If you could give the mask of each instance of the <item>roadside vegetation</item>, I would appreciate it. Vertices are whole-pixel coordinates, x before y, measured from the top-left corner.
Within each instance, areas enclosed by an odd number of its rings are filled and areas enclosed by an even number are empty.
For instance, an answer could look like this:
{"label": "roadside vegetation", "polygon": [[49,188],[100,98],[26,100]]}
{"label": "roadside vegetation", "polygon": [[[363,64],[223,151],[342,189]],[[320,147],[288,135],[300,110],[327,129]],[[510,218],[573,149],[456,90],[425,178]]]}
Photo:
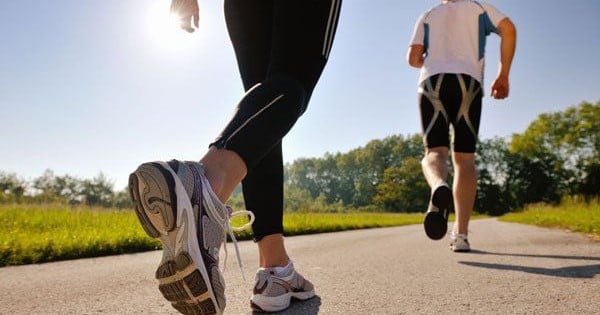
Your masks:
{"label": "roadside vegetation", "polygon": [[141,228],[133,211],[83,207],[73,207],[61,205],[2,205],[0,209],[0,266],[24,264],[126,253],[150,250],[158,248],[158,242],[146,236]]}
{"label": "roadside vegetation", "polygon": [[[600,102],[584,103],[559,112],[541,114],[523,133],[507,138],[482,139],[478,147],[479,182],[475,211],[485,215],[500,216],[511,212],[501,220],[564,228],[574,231],[598,235],[600,178]],[[429,189],[421,173],[420,161],[423,153],[421,136],[416,135],[395,135],[371,141],[364,146],[345,153],[326,154],[322,157],[299,159],[285,166],[285,207],[284,226],[288,235],[293,235],[420,223],[428,203]],[[158,248],[159,243],[144,234],[131,208],[128,193],[124,190],[115,190],[112,182],[102,173],[92,179],[83,179],[46,170],[40,177],[26,180],[14,173],[0,172],[0,266],[144,251]],[[238,186],[229,203],[236,209],[245,209],[241,191]],[[240,239],[252,238],[249,230],[239,234]],[[581,196],[565,201],[557,206],[565,196]]]}
{"label": "roadside vegetation", "polygon": [[[60,205],[1,205],[0,210],[0,266],[26,264],[89,257],[129,253],[159,249],[160,243],[146,235],[141,228],[133,211],[113,209],[91,208],[83,206],[75,207]],[[285,213],[284,224],[287,235],[296,235],[380,227],[396,226],[420,223],[422,219],[422,214],[356,213]],[[249,239],[253,236],[249,230],[237,233],[238,240]],[[239,226],[244,222],[238,221],[234,223]]]}
{"label": "roadside vegetation", "polygon": [[567,198],[558,205],[538,204],[527,205],[522,211],[508,214],[500,218],[502,221],[535,225],[545,227],[566,229],[574,232],[578,232],[588,234],[600,240],[600,199],[595,199],[590,201],[586,201],[575,198]]}

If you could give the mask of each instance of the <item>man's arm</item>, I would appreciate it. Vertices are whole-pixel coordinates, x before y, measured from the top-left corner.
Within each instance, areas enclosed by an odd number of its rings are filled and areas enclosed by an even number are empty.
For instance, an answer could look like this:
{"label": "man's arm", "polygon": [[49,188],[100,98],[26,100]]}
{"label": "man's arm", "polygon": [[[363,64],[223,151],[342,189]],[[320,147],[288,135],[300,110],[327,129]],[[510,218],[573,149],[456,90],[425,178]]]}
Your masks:
{"label": "man's arm", "polygon": [[407,54],[407,61],[411,67],[420,68],[423,66],[424,60],[424,45],[416,44],[410,46],[408,51]]}
{"label": "man's arm", "polygon": [[498,75],[492,85],[491,94],[495,99],[503,99],[509,96],[509,79],[510,71],[516,47],[516,29],[513,23],[508,18],[504,18],[499,24],[497,28],[501,39],[501,52]]}

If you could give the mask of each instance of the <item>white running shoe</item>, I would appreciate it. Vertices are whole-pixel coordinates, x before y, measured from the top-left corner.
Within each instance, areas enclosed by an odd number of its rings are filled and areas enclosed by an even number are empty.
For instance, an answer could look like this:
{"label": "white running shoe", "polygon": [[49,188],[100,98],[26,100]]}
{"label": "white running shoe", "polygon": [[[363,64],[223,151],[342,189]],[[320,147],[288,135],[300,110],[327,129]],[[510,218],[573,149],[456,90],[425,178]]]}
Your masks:
{"label": "white running shoe", "polygon": [[241,263],[233,231],[239,229],[231,227],[230,218],[235,215],[250,215],[250,225],[255,219],[250,211],[241,211],[234,213],[220,201],[211,188],[203,166],[196,162],[183,162],[172,160],[167,163],[163,162],[144,163],[130,175],[129,184],[130,193],[136,213],[143,228],[148,235],[161,241],[163,249],[163,257],[155,275],[159,282],[159,290],[175,309],[185,314],[200,314],[205,315],[222,314],[226,304],[224,292],[225,284],[219,266],[219,251],[226,239],[226,234],[230,235],[234,243],[240,267]]}
{"label": "white running shoe", "polygon": [[471,249],[466,234],[455,234],[454,231],[451,235],[451,242],[450,247],[452,251],[457,252],[470,252]]}
{"label": "white running shoe", "polygon": [[257,272],[255,279],[255,285],[253,291],[253,295],[251,299],[251,306],[254,310],[262,312],[274,312],[281,311],[289,307],[292,299],[307,300],[315,296],[314,286],[292,268],[288,275],[284,276],[278,276],[273,268],[260,268]]}

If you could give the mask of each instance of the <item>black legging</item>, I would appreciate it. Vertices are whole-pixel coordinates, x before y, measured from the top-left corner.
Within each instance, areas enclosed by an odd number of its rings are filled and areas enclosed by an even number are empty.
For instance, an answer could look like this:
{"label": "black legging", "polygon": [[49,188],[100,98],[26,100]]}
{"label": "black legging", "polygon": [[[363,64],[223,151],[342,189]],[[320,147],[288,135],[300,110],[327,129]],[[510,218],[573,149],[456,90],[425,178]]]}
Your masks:
{"label": "black legging", "polygon": [[239,103],[234,116],[212,145],[234,151],[239,154],[246,164],[248,172],[242,183],[246,207],[254,212],[256,219],[253,225],[254,236],[257,241],[268,235],[283,233],[283,164],[281,140],[305,111],[311,95],[329,56],[340,12],[341,0],[225,0],[225,15],[228,29],[235,51],[246,94]]}

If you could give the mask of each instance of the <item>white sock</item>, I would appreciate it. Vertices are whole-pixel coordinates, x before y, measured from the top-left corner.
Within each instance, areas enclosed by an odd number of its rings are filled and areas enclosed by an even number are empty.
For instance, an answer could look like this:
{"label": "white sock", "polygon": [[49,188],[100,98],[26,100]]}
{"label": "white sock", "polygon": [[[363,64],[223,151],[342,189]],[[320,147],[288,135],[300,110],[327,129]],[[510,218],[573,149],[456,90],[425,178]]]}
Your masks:
{"label": "white sock", "polygon": [[291,260],[290,260],[286,266],[280,267],[274,267],[273,270],[274,271],[276,276],[280,277],[284,277],[288,275],[294,270],[294,266]]}
{"label": "white sock", "polygon": [[433,188],[432,186],[432,191],[433,191],[437,188],[441,186],[445,186],[449,187],[448,183],[444,180],[440,180]]}

